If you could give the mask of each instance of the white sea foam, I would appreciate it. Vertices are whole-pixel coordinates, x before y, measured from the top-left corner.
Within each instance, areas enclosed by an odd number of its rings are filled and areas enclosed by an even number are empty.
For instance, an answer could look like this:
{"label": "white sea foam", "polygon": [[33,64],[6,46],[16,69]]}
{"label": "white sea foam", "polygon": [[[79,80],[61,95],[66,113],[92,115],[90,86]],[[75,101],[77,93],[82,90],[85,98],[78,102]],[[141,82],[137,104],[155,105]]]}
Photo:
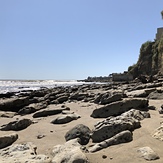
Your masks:
{"label": "white sea foam", "polygon": [[0,80],[0,93],[14,92],[18,92],[24,90],[37,90],[43,87],[50,88],[56,87],[59,86],[69,86],[85,84],[85,82],[79,82],[75,80],[64,81],[54,80]]}

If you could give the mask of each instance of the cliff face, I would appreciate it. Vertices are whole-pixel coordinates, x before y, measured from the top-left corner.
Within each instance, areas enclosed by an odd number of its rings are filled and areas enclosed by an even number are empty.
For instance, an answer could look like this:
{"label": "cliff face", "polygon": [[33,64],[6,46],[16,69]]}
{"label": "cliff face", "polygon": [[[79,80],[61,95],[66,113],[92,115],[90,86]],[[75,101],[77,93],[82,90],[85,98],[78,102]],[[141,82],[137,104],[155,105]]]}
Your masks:
{"label": "cliff face", "polygon": [[138,59],[137,63],[132,66],[131,65],[128,69],[128,72],[132,74],[134,77],[135,78],[141,75],[151,75],[162,74],[163,76],[163,37],[161,37],[161,39],[151,42],[152,41],[148,41],[143,44],[142,45],[140,49],[139,59]]}

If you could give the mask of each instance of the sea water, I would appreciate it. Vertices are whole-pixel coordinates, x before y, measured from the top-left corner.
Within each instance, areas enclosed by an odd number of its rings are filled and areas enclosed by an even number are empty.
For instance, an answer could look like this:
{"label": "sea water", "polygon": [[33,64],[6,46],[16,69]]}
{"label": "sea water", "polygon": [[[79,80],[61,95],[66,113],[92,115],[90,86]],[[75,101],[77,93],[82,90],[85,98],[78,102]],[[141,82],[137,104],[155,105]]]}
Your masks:
{"label": "sea water", "polygon": [[60,86],[68,86],[81,85],[86,83],[84,82],[79,82],[75,80],[62,81],[56,80],[0,80],[0,93],[15,92],[19,92],[25,90],[37,90],[43,88],[52,88]]}

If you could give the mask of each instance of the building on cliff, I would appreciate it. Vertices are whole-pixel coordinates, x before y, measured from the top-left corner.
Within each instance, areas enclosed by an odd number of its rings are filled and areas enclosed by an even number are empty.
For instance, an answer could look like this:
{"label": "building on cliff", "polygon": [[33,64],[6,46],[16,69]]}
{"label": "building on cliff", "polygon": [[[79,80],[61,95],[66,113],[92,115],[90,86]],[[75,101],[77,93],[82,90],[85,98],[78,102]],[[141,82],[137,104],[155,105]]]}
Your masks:
{"label": "building on cliff", "polygon": [[159,27],[161,28],[157,28],[156,39],[157,40],[159,40],[163,34],[163,27]]}

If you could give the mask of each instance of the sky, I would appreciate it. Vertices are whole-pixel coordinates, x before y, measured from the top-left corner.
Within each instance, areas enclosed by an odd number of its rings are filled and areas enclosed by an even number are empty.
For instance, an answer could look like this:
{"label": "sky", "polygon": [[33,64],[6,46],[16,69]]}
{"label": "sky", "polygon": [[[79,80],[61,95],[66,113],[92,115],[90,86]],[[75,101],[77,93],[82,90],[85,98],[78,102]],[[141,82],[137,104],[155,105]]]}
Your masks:
{"label": "sky", "polygon": [[90,76],[107,76],[112,73],[121,73],[127,70],[129,66],[130,66],[137,62],[139,55],[139,51],[142,44],[147,41],[153,41],[158,28],[163,26],[163,21],[160,14],[163,9],[163,0],[108,0],[0,0],[0,79],[50,79],[67,80],[84,79]]}

